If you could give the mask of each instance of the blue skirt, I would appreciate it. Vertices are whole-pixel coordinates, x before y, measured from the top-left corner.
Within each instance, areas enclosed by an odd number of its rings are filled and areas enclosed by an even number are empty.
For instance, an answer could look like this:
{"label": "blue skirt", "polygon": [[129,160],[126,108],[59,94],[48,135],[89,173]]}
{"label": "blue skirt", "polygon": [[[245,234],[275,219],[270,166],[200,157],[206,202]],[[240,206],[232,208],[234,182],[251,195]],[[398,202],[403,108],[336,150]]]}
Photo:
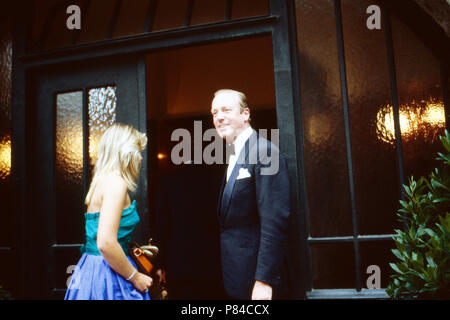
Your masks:
{"label": "blue skirt", "polygon": [[[74,271],[64,299],[67,300],[150,300],[150,296],[148,292],[143,294],[138,291],[132,284],[112,269],[102,255],[94,255],[83,253]],[[134,262],[131,258],[126,256],[135,268],[136,266]]]}

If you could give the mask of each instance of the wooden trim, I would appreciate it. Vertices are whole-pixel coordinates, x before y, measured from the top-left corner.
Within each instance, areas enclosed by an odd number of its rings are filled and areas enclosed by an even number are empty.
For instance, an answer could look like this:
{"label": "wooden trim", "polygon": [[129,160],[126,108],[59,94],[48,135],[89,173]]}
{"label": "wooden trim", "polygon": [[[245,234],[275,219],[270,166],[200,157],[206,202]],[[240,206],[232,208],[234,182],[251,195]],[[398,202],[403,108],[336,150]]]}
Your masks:
{"label": "wooden trim", "polygon": [[192,45],[216,41],[222,41],[271,33],[273,24],[280,19],[276,16],[270,16],[266,17],[261,17],[228,21],[221,23],[214,23],[202,26],[184,27],[178,29],[167,31],[161,31],[134,36],[110,40],[106,40],[64,48],[29,54],[24,54],[19,57],[20,61],[28,67],[42,66],[115,55],[121,55],[131,53],[138,53],[158,49]]}

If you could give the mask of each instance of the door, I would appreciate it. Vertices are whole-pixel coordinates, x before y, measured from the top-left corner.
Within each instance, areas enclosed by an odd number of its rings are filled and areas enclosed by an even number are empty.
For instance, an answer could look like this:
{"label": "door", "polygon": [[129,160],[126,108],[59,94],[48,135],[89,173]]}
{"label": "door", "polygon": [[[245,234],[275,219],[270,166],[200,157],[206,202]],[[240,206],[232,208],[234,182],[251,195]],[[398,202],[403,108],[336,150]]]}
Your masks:
{"label": "door", "polygon": [[[145,65],[135,55],[122,57],[80,62],[43,68],[34,71],[31,77],[31,90],[35,98],[31,112],[33,121],[30,134],[30,171],[33,182],[31,188],[32,199],[29,203],[28,234],[28,252],[22,253],[27,260],[32,258],[33,264],[28,266],[28,294],[31,298],[62,299],[66,291],[68,280],[80,256],[79,248],[84,242],[84,198],[88,190],[97,151],[97,145],[102,134],[113,122],[121,122],[131,125],[141,131],[146,133],[145,108]],[[138,182],[138,190],[129,196],[137,201],[141,222],[136,230],[135,239],[141,242],[148,237],[147,197],[146,170],[148,157],[144,154],[141,173]]]}

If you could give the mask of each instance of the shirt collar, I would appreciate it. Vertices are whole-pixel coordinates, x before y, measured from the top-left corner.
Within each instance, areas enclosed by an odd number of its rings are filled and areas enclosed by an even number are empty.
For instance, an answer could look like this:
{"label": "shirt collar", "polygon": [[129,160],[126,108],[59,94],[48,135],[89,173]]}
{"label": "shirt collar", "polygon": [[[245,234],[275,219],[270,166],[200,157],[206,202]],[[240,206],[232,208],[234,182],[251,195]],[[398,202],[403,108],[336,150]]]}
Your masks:
{"label": "shirt collar", "polygon": [[238,135],[233,144],[234,144],[235,148],[235,155],[238,156],[243,147],[244,147],[245,143],[249,138],[253,132],[253,130],[251,126],[250,126],[247,128],[242,132]]}

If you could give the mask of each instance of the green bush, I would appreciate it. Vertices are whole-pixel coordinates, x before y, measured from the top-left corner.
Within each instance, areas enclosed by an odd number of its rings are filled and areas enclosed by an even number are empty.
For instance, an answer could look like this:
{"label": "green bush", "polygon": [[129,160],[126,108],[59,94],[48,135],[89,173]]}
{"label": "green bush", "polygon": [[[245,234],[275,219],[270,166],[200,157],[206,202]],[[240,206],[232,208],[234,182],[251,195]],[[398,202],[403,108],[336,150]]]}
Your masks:
{"label": "green bush", "polygon": [[403,185],[406,201],[400,201],[401,207],[398,211],[399,220],[405,225],[404,230],[395,230],[394,240],[396,248],[391,251],[400,261],[389,264],[395,272],[388,286],[386,291],[392,298],[421,299],[450,299],[450,253],[449,249],[450,239],[450,135],[446,129],[445,136],[440,137],[443,146],[447,150],[447,154],[438,153],[439,157],[435,159],[442,161],[442,165],[429,175],[429,178],[421,177],[416,181],[412,176],[409,180],[409,186]]}

